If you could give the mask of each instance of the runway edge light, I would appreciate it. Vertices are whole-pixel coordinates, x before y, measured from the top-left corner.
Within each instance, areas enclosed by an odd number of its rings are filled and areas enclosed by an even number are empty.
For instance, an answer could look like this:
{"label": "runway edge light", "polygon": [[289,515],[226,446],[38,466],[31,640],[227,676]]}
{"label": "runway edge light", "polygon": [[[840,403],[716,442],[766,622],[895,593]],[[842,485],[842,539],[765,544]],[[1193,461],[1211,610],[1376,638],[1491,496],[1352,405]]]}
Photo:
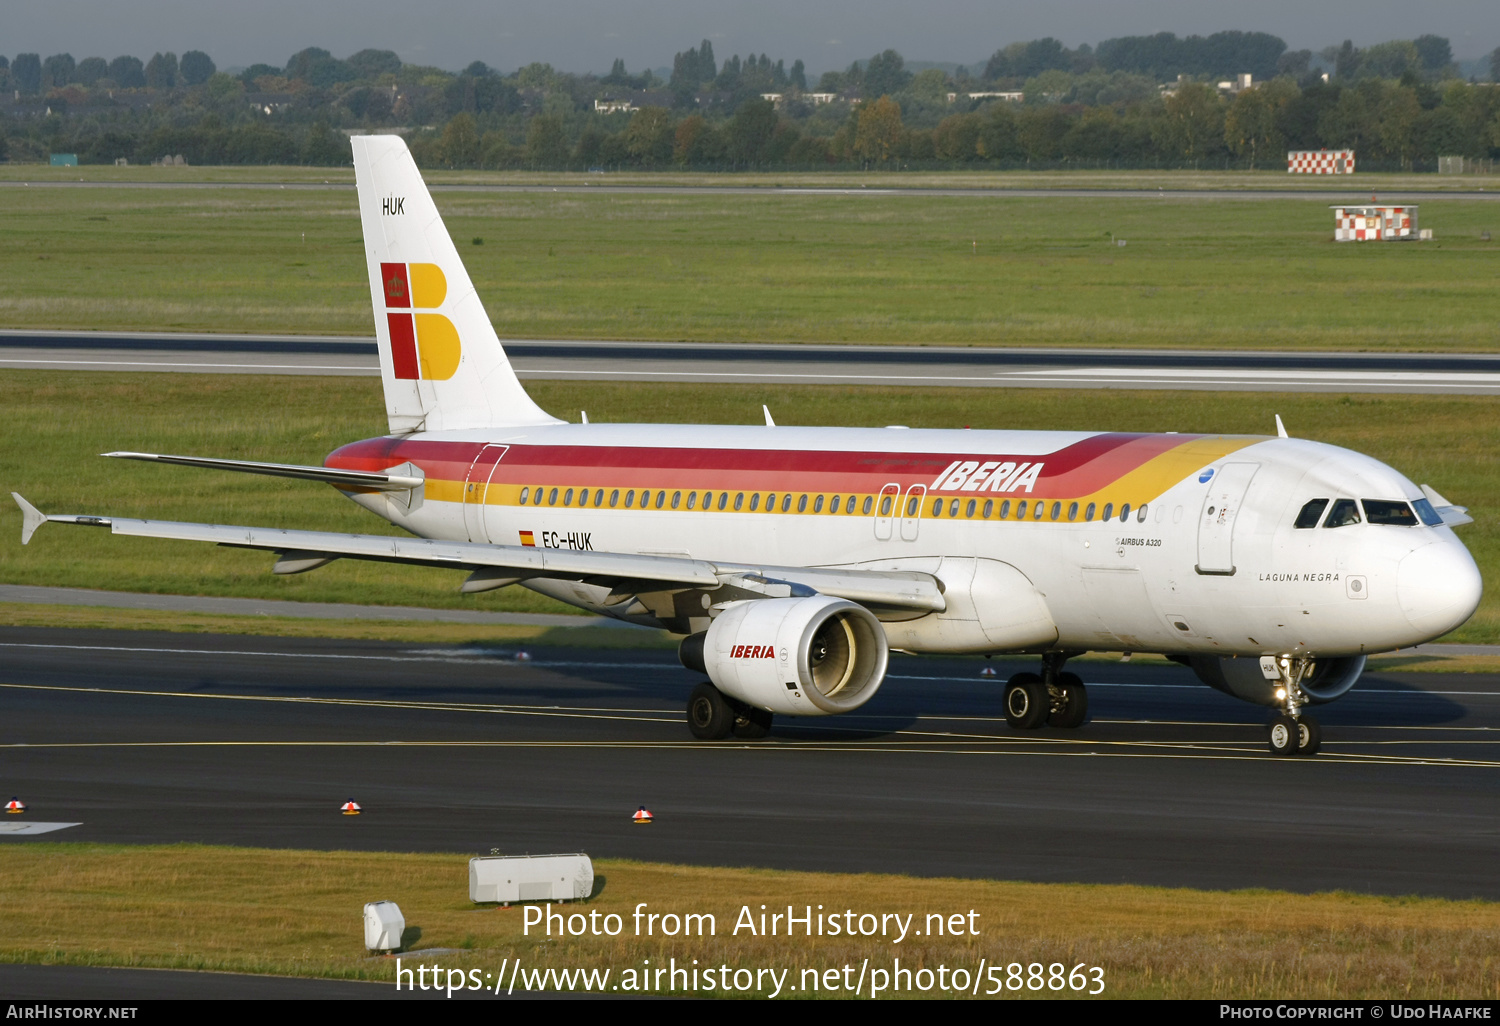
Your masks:
{"label": "runway edge light", "polygon": [[24,802],[13,796],[5,806],[5,811],[10,814],[19,814],[25,812],[27,808]]}
{"label": "runway edge light", "polygon": [[633,822],[637,824],[650,824],[653,820],[653,814],[643,806],[640,806],[633,817]]}
{"label": "runway edge light", "polygon": [[343,804],[340,808],[342,813],[347,816],[359,815],[362,811],[361,805],[351,800]]}

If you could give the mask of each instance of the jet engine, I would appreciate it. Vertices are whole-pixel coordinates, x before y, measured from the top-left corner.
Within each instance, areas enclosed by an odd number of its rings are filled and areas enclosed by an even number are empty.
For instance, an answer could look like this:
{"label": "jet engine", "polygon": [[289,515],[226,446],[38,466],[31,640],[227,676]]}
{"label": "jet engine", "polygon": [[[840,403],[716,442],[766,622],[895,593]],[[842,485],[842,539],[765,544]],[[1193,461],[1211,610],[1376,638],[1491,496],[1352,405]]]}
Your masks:
{"label": "jet engine", "polygon": [[[1257,657],[1228,658],[1194,655],[1183,660],[1205,684],[1245,701],[1272,707],[1281,706],[1274,693],[1280,686],[1280,681],[1265,679]],[[1314,704],[1322,704],[1341,697],[1353,687],[1365,668],[1366,656],[1361,655],[1316,660],[1300,686]]]}
{"label": "jet engine", "polygon": [[888,648],[882,626],[866,608],[846,600],[821,595],[797,598],[745,600],[729,603],[705,632],[685,639],[678,654],[686,667],[705,672],[720,691],[757,709],[798,716],[817,716],[844,713],[860,707],[877,693],[888,667]]}

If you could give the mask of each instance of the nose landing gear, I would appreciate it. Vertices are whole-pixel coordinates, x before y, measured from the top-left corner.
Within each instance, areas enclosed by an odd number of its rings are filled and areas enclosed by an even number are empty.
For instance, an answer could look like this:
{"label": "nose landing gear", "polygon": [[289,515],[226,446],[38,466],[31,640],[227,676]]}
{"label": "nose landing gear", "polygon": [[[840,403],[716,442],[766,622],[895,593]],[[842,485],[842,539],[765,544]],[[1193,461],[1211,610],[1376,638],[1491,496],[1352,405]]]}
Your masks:
{"label": "nose landing gear", "polygon": [[1023,730],[1037,729],[1045,724],[1057,729],[1077,729],[1087,720],[1087,691],[1082,679],[1075,674],[1061,671],[1062,666],[1072,653],[1049,653],[1043,656],[1043,671],[1041,675],[1033,673],[1019,673],[1010,678],[1006,685],[1003,702],[1007,723],[1013,728]]}
{"label": "nose landing gear", "polygon": [[1275,756],[1314,755],[1319,751],[1321,743],[1320,725],[1314,717],[1301,711],[1309,700],[1300,684],[1312,667],[1311,658],[1282,656],[1278,658],[1266,657],[1262,658],[1262,669],[1268,679],[1279,679],[1280,685],[1275,692],[1275,696],[1281,704],[1283,711],[1272,718],[1268,725],[1268,750]]}

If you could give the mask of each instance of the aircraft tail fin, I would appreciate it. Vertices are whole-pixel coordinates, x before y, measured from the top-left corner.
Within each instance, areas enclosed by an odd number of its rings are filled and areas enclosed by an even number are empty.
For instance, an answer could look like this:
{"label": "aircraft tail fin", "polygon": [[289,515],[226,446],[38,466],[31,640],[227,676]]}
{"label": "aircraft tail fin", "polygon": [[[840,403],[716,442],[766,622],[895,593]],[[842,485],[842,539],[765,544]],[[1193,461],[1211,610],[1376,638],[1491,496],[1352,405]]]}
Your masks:
{"label": "aircraft tail fin", "polygon": [[399,136],[354,136],[351,141],[384,390],[391,432],[558,423],[528,397],[512,368],[408,148]]}

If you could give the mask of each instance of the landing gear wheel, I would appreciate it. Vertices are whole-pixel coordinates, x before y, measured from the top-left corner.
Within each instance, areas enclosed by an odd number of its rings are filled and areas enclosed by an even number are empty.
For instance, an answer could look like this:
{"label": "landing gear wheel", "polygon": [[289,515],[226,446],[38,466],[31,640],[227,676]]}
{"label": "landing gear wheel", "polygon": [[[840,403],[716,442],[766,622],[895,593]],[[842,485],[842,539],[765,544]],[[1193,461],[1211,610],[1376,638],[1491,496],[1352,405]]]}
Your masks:
{"label": "landing gear wheel", "polygon": [[1297,720],[1284,714],[1278,714],[1268,724],[1268,747],[1271,754],[1279,756],[1293,756],[1298,752],[1300,731]]}
{"label": "landing gear wheel", "polygon": [[1315,755],[1319,751],[1321,743],[1321,732],[1319,723],[1314,717],[1304,715],[1298,719],[1298,735],[1297,754],[1307,756]]}
{"label": "landing gear wheel", "polygon": [[751,707],[744,707],[736,711],[732,727],[733,737],[741,739],[760,739],[766,737],[772,724],[773,714],[763,710]]}
{"label": "landing gear wheel", "polygon": [[1050,711],[1050,696],[1039,675],[1031,673],[1019,673],[1009,679],[1006,686],[1004,697],[1005,718],[1011,727],[1023,730],[1037,729],[1045,722]]}
{"label": "landing gear wheel", "polygon": [[729,736],[735,721],[735,712],[722,693],[709,682],[701,682],[693,689],[687,704],[687,718],[690,729],[694,737],[701,740],[720,740]]}
{"label": "landing gear wheel", "polygon": [[1081,678],[1071,673],[1060,673],[1057,678],[1057,686],[1063,693],[1061,708],[1053,708],[1048,717],[1048,724],[1055,729],[1076,729],[1086,721],[1088,700],[1086,688]]}

